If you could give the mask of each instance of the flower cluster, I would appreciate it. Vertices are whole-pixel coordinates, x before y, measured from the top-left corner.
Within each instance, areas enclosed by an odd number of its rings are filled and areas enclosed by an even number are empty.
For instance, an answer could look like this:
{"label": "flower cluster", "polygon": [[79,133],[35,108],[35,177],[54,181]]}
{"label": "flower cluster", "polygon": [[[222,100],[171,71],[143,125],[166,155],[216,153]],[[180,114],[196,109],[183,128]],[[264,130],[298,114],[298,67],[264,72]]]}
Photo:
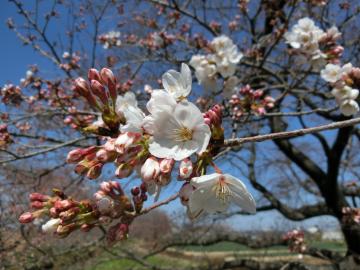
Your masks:
{"label": "flower cluster", "polygon": [[304,232],[300,230],[296,230],[296,229],[286,233],[285,237],[284,235],[284,240],[287,241],[289,248],[289,249],[291,252],[300,253],[304,253],[306,250],[307,249],[304,238]]}
{"label": "flower cluster", "polygon": [[2,97],[2,102],[5,104],[13,104],[17,106],[20,105],[23,100],[23,98],[21,88],[12,84],[5,84],[2,88],[0,92],[0,94]]}
{"label": "flower cluster", "polygon": [[171,44],[175,41],[175,36],[167,33],[165,32],[152,32],[154,33],[150,33],[146,38],[140,40],[139,43],[139,44],[148,48],[151,50],[156,50],[160,48],[163,48]]}
{"label": "flower cluster", "polygon": [[213,39],[209,46],[212,52],[211,54],[203,55],[195,55],[191,57],[190,64],[195,70],[195,75],[199,83],[207,89],[216,90],[216,79],[218,74],[223,78],[227,78],[232,76],[235,74],[237,65],[243,57],[243,53],[239,52],[237,47],[229,37],[223,35]]}
{"label": "flower cluster", "polygon": [[7,145],[11,143],[12,141],[11,137],[8,131],[8,127],[7,124],[0,124],[0,147],[6,146]]}
{"label": "flower cluster", "polygon": [[333,64],[327,64],[325,68],[321,72],[321,77],[326,81],[330,83],[333,88],[331,92],[335,98],[339,106],[341,111],[344,115],[349,116],[356,114],[359,110],[359,106],[356,100],[360,90],[352,88],[358,86],[360,81],[360,68],[354,68],[350,62],[342,66]]}
{"label": "flower cluster", "polygon": [[350,225],[356,223],[356,224],[360,224],[360,208],[357,208],[343,207],[342,212],[343,215],[342,219],[345,224],[349,224]]}
{"label": "flower cluster", "polygon": [[79,55],[75,53],[70,54],[69,52],[64,52],[62,56],[63,60],[64,58],[64,63],[62,63],[60,64],[60,68],[66,71],[69,71],[80,68],[79,63],[79,62],[81,59]]}
{"label": "flower cluster", "polygon": [[266,109],[270,109],[274,107],[274,103],[275,101],[272,97],[268,96],[264,96],[264,92],[261,90],[254,90],[248,85],[247,85],[239,89],[238,94],[233,94],[229,102],[231,106],[232,110],[232,118],[235,120],[239,120],[243,115],[251,112],[260,115],[266,114]]}
{"label": "flower cluster", "polygon": [[341,36],[341,34],[335,26],[332,27],[325,32],[321,29],[315,25],[314,21],[307,17],[300,19],[292,28],[290,32],[286,32],[284,36],[286,40],[295,51],[297,53],[305,57],[306,59],[311,61],[313,65],[317,65],[322,66],[328,62],[332,63],[337,62],[343,51],[343,47],[336,44],[336,42]]}
{"label": "flower cluster", "polygon": [[120,47],[122,43],[120,39],[120,37],[121,33],[117,31],[110,31],[109,33],[103,34],[98,37],[99,42],[102,44],[104,49],[109,49],[113,47]]}
{"label": "flower cluster", "polygon": [[[222,108],[217,104],[203,114],[194,103],[187,100],[192,88],[192,78],[190,69],[186,64],[182,64],[180,72],[173,70],[167,71],[162,77],[163,89],[152,90],[150,100],[146,103],[147,115],[139,108],[135,94],[128,92],[122,95],[117,95],[117,82],[111,71],[107,69],[98,70],[91,69],[88,74],[89,82],[81,78],[75,80],[75,92],[86,98],[91,106],[101,112],[101,118],[82,130],[103,136],[105,141],[103,145],[74,149],[68,153],[67,162],[75,164],[75,172],[91,179],[98,178],[105,164],[112,163],[116,165],[115,175],[119,178],[125,178],[136,172],[142,180],[142,184],[131,189],[132,201],[125,193],[118,182],[113,181],[101,183],[99,191],[95,193],[95,202],[84,204],[57,195],[53,197],[43,197],[36,199],[37,211],[20,216],[20,222],[30,222],[35,218],[44,214],[52,213],[51,208],[57,210],[56,215],[52,215],[48,227],[56,227],[56,233],[65,226],[68,233],[85,225],[90,228],[108,220],[118,219],[120,222],[108,230],[109,241],[126,238],[129,226],[134,218],[141,213],[144,203],[147,199],[147,193],[155,196],[155,200],[159,197],[161,189],[170,183],[173,175],[174,168],[178,168],[177,179],[185,181],[179,193],[181,202],[187,207],[189,218],[195,218],[204,213],[224,212],[232,202],[251,214],[256,212],[256,208],[254,199],[240,180],[230,175],[222,173],[212,161],[224,139],[224,130],[222,126]],[[208,165],[215,167],[216,174],[205,175]],[[56,207],[60,202],[69,205],[60,210]]]}

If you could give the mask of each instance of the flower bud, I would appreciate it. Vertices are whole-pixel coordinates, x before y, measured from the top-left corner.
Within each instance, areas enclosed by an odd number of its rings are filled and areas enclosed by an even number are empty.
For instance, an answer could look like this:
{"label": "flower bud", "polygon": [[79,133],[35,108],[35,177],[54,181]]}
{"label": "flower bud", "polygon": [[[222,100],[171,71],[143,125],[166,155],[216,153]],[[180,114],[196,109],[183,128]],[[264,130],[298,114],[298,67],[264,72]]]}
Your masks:
{"label": "flower bud", "polygon": [[83,149],[79,148],[73,150],[68,153],[66,160],[67,163],[76,163],[81,161],[84,157],[85,156],[84,153]]}
{"label": "flower bud", "polygon": [[33,221],[35,219],[34,215],[30,212],[26,212],[22,214],[19,218],[19,222],[23,224],[29,223]]}
{"label": "flower bud", "polygon": [[44,202],[38,201],[35,201],[31,202],[31,208],[38,209],[42,209],[44,206]]}
{"label": "flower bud", "polygon": [[147,191],[147,187],[146,183],[142,183],[140,186],[141,193],[146,193]]}
{"label": "flower bud", "polygon": [[68,236],[71,232],[75,230],[77,226],[75,223],[70,223],[72,224],[64,225],[60,225],[57,227],[56,234],[60,237],[64,237]]}
{"label": "flower bud", "polygon": [[93,227],[94,229],[94,225],[90,224],[82,224],[80,228],[80,230],[84,232],[89,232]]}
{"label": "flower bud", "polygon": [[91,83],[91,89],[94,95],[98,97],[104,105],[106,105],[108,104],[108,100],[107,93],[105,88],[100,82],[96,80],[92,80]]}
{"label": "flower bud", "polygon": [[147,159],[141,168],[141,176],[144,181],[145,182],[149,182],[156,179],[159,176],[160,172],[160,168],[158,160],[154,157],[151,157]]}
{"label": "flower bud", "polygon": [[119,165],[115,172],[115,175],[119,178],[125,178],[127,177],[132,173],[133,167],[127,164],[123,163]]}
{"label": "flower bud", "polygon": [[126,132],[119,135],[115,142],[115,148],[118,153],[123,154],[135,143],[141,138],[141,134],[140,133]]}
{"label": "flower bud", "polygon": [[59,212],[67,210],[75,206],[76,204],[75,205],[74,201],[67,199],[63,200],[59,200],[54,203],[54,208],[55,206],[56,210],[61,211]]}
{"label": "flower bud", "polygon": [[97,70],[93,68],[92,68],[90,69],[89,69],[88,73],[88,77],[89,81],[96,80],[100,82],[101,82],[101,78],[99,73],[98,70]]}
{"label": "flower bud", "polygon": [[179,192],[179,195],[181,203],[186,206],[188,204],[189,198],[192,193],[194,189],[192,185],[189,183],[185,183],[181,188]]}
{"label": "flower bud", "polygon": [[44,224],[43,224],[41,228],[44,233],[54,233],[57,229],[60,224],[61,220],[58,218],[54,219],[51,219]]}
{"label": "flower bud", "polygon": [[182,179],[186,179],[190,177],[193,171],[193,165],[191,160],[187,158],[183,160],[182,160],[179,167],[179,177]]}
{"label": "flower bud", "polygon": [[81,96],[85,96],[85,97],[90,94],[90,90],[87,81],[80,77],[74,80],[76,81],[74,83],[75,87],[75,91],[77,91]]}
{"label": "flower bud", "polygon": [[44,202],[48,201],[50,197],[46,195],[44,195],[40,193],[31,193],[29,196],[30,201],[37,201]]}
{"label": "flower bud", "polygon": [[94,179],[98,178],[101,174],[103,165],[102,163],[97,163],[97,164],[91,167],[87,172],[86,176],[90,179]]}
{"label": "flower bud", "polygon": [[166,159],[162,159],[160,163],[160,169],[161,173],[167,174],[171,172],[173,168],[174,163],[175,163],[174,159],[170,159],[164,158]]}
{"label": "flower bud", "polygon": [[116,100],[117,96],[117,92],[116,87],[117,81],[113,73],[110,69],[104,68],[100,71],[100,75],[102,80],[108,87],[111,99],[114,101]]}
{"label": "flower bud", "polygon": [[96,202],[96,204],[97,208],[102,215],[105,215],[110,213],[113,208],[114,204],[113,198],[112,200],[109,196],[105,196]]}
{"label": "flower bud", "polygon": [[131,190],[131,194],[134,196],[136,196],[140,194],[140,188],[138,187],[133,187]]}

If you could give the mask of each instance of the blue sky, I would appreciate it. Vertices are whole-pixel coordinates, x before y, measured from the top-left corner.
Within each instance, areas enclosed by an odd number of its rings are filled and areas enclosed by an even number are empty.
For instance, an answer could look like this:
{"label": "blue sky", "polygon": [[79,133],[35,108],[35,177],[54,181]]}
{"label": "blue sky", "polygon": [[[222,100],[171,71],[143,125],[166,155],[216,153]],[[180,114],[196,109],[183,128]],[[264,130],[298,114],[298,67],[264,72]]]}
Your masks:
{"label": "blue sky", "polygon": [[22,45],[14,32],[7,27],[6,22],[9,17],[11,17],[15,19],[18,18],[18,14],[16,14],[16,10],[12,4],[7,1],[3,1],[1,5],[0,20],[0,34],[2,38],[2,42],[0,42],[0,57],[1,61],[0,72],[0,85],[11,82],[17,84],[21,78],[25,76],[25,73],[28,68],[30,64],[36,64],[40,65],[44,68],[52,68],[52,66],[49,62],[38,55],[30,46],[26,46]]}

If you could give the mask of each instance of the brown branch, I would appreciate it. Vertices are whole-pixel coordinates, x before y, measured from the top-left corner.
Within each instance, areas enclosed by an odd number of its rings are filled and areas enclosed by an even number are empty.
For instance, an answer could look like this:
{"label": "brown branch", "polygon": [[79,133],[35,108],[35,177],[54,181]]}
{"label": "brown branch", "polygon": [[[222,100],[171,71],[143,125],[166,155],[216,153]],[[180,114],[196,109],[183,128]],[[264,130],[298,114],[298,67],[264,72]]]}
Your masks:
{"label": "brown branch", "polygon": [[353,119],[342,121],[337,122],[310,128],[300,129],[292,131],[279,132],[262,135],[259,135],[250,137],[231,139],[225,140],[223,146],[226,147],[238,146],[245,143],[256,142],[260,142],[268,140],[282,139],[287,138],[302,136],[308,134],[314,133],[326,130],[330,130],[335,129],[356,125],[360,123],[360,117]]}

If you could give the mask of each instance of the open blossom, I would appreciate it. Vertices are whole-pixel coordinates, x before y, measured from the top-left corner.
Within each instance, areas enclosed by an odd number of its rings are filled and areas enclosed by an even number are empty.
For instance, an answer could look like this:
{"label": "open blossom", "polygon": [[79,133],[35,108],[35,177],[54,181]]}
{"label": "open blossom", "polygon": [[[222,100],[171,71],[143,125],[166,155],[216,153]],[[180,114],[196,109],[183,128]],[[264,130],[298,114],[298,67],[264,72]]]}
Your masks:
{"label": "open blossom", "polygon": [[229,37],[223,35],[213,39],[211,45],[215,51],[215,54],[211,58],[216,64],[218,72],[225,78],[234,75],[236,70],[236,66],[240,61],[243,56],[243,53],[239,52],[237,47]]}
{"label": "open blossom", "polygon": [[163,111],[160,113],[155,113],[152,120],[149,124],[148,128],[152,131],[153,135],[149,145],[149,150],[152,155],[159,158],[172,158],[178,161],[188,157],[194,153],[200,154],[207,148],[211,134],[209,126],[205,124],[202,114],[196,106],[190,102],[186,101],[183,101],[175,105],[173,112]]}
{"label": "open blossom", "polygon": [[350,72],[352,68],[351,62],[341,67],[340,65],[332,64],[327,64],[325,67],[325,69],[321,70],[321,77],[326,81],[331,83],[335,83],[343,78],[342,77],[342,76]]}
{"label": "open blossom", "polygon": [[256,213],[256,205],[254,200],[250,193],[247,190],[245,185],[238,179],[230,175],[226,174],[213,173],[213,174],[192,178],[191,183],[195,188],[189,199],[189,211],[191,216],[197,216],[204,212],[210,213],[223,212],[229,207],[230,203],[234,203],[241,207],[245,211],[251,213]]}
{"label": "open blossom", "polygon": [[315,25],[314,21],[306,17],[299,20],[293,27],[290,32],[285,33],[285,39],[293,48],[297,49],[301,49],[308,54],[312,54],[316,52],[319,48],[319,41],[325,33],[320,28]]}
{"label": "open blossom", "polygon": [[191,92],[192,80],[190,68],[184,63],[182,63],[181,68],[181,72],[178,72],[174,70],[170,70],[163,74],[162,78],[162,82],[164,87],[167,92],[173,96],[176,100],[182,99],[188,96]]}
{"label": "open blossom", "polygon": [[185,179],[189,178],[193,171],[193,165],[191,160],[187,158],[187,159],[182,160],[179,166],[179,176],[181,179]]}

